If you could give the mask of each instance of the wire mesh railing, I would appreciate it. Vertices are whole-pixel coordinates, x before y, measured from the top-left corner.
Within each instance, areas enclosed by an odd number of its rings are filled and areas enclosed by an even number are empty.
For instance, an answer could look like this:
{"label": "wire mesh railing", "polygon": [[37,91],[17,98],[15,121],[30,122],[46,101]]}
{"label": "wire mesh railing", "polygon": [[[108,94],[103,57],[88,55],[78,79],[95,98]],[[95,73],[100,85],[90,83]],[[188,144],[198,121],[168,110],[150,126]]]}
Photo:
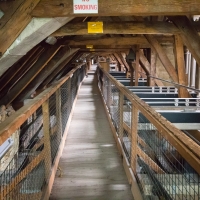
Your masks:
{"label": "wire mesh railing", "polygon": [[129,163],[130,168],[134,174],[144,199],[187,200],[195,200],[200,199],[200,153],[199,155],[200,146],[181,131],[176,128],[158,113],[116,80],[109,74],[101,68],[98,68],[98,84],[100,89],[115,131],[122,148],[125,156]]}
{"label": "wire mesh railing", "polygon": [[[4,169],[1,165],[0,178],[0,199],[13,199],[17,200],[26,199],[43,199],[44,194],[50,178],[51,176],[52,168],[58,155],[59,149],[64,136],[66,125],[68,122],[77,93],[81,82],[85,75],[85,66],[78,66],[70,72],[62,79],[33,100],[30,100],[29,104],[15,113],[13,117],[14,120],[9,123],[2,123],[1,126],[0,140],[2,144],[11,135],[15,135],[17,145],[11,146],[12,154],[6,155],[8,159],[12,156],[11,160],[7,160],[7,164],[4,165]],[[6,163],[5,155],[3,158],[5,163]]]}

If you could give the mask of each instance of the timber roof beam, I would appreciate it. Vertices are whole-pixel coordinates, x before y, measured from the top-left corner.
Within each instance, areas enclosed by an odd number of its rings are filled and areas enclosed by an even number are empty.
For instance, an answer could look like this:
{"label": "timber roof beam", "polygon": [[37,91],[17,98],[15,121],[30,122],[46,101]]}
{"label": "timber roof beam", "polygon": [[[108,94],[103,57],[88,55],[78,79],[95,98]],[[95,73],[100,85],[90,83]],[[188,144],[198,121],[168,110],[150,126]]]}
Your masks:
{"label": "timber roof beam", "polygon": [[[138,15],[142,16],[173,15],[185,15],[189,14],[192,15],[196,15],[200,14],[200,1],[188,0],[161,0],[163,1],[158,0],[150,1],[142,0],[138,1],[132,0],[101,0],[98,4],[98,14],[88,14],[88,16],[127,16]],[[73,13],[73,0],[41,0],[41,1],[32,12],[32,16],[37,17],[53,17],[76,16],[78,15]],[[85,16],[85,14],[79,14],[78,17]]]}

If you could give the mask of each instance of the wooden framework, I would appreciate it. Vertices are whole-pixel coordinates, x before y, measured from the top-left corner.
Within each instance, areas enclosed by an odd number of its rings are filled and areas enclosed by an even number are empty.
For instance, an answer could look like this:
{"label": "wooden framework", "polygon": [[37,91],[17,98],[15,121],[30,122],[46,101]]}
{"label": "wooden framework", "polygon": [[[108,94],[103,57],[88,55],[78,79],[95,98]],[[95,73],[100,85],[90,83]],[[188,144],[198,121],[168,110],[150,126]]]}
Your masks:
{"label": "wooden framework", "polygon": [[200,168],[199,170],[200,162],[199,152],[200,150],[200,146],[187,136],[180,131],[180,130],[176,128],[168,121],[143,101],[141,101],[139,97],[133,93],[128,90],[127,88],[117,81],[109,74],[103,69],[101,69],[103,72],[109,79],[122,93],[127,98],[131,101],[132,105],[138,109],[157,129],[162,135],[165,138],[175,147],[182,157],[188,161],[193,168],[200,174]]}
{"label": "wooden framework", "polygon": [[[12,56],[8,58],[16,60],[15,64],[8,69],[0,78],[0,106],[4,105],[9,107],[10,103],[16,109],[22,106],[25,99],[28,103],[15,113],[4,122],[0,124],[0,146],[9,137],[10,137],[17,128],[42,105],[44,113],[48,116],[48,99],[56,90],[57,115],[60,115],[59,111],[60,101],[58,88],[83,64],[82,59],[87,61],[99,55],[106,57],[110,57],[112,61],[118,62],[120,71],[125,68],[127,72],[131,73],[131,85],[133,85],[134,71],[135,73],[135,85],[138,85],[138,76],[144,70],[149,79],[149,86],[164,86],[164,82],[160,80],[151,78],[151,76],[159,78],[160,74],[156,67],[158,57],[161,62],[165,71],[173,82],[186,86],[188,85],[186,74],[189,74],[185,66],[184,53],[184,48],[190,51],[197,64],[196,66],[200,66],[200,23],[192,21],[192,15],[200,15],[200,2],[192,0],[161,0],[150,1],[142,0],[138,1],[130,0],[100,0],[98,14],[83,14],[77,15],[73,13],[73,0],[20,0],[11,2],[0,2],[0,9],[4,12],[4,16],[0,20],[0,60],[3,60],[1,66],[3,69],[6,56]],[[123,120],[123,99],[125,95],[131,101],[133,106],[132,126],[130,127],[125,124],[120,124],[119,129],[119,139],[122,140],[123,134],[123,128],[129,132],[128,136],[134,145],[132,148],[132,163],[127,167],[127,159],[123,160],[126,169],[126,173],[130,175],[129,167],[136,173],[136,163],[134,158],[138,155],[158,173],[163,173],[162,169],[153,161],[153,155],[148,155],[138,147],[136,145],[138,143],[148,148],[144,141],[136,135],[137,131],[136,123],[138,110],[143,113],[148,120],[153,123],[159,132],[168,140],[200,175],[200,159],[199,155],[200,147],[184,134],[137,97],[116,81],[108,74],[104,71],[109,80],[115,84],[120,91],[119,99],[120,104],[119,109],[120,112],[119,121]],[[50,35],[58,40],[56,44],[51,46],[47,45],[44,41],[35,47],[19,60],[22,55],[12,55],[12,52],[7,51],[12,44],[15,45],[21,40],[17,38],[31,21],[33,17],[44,18],[69,17],[74,20],[68,23]],[[19,175],[14,178],[10,185],[1,192],[2,199],[42,160],[44,160],[44,154],[42,151]],[[104,25],[104,32],[100,35],[89,34],[87,28],[87,21],[103,21]],[[38,148],[38,145],[44,144],[45,148],[49,150],[49,119],[44,117],[45,138],[41,139],[40,143],[34,146],[34,150]],[[123,56],[124,54],[137,45],[141,47],[136,49],[136,60],[132,66],[127,63]],[[171,61],[164,49],[169,46],[174,48],[173,55],[175,59],[175,66]],[[179,87],[179,97],[191,97],[187,89]],[[199,141],[199,131],[191,131],[191,134]],[[93,45],[93,49],[87,49],[85,45]],[[75,68],[63,78],[62,78],[71,68]],[[45,162],[46,169],[50,167],[49,163]],[[32,93],[34,98],[27,100]],[[43,34],[42,30],[38,30],[39,34]],[[46,196],[51,193],[47,189]],[[71,81],[68,87],[72,88]],[[145,50],[149,52],[145,55]],[[78,63],[74,62],[77,58]],[[56,84],[53,83],[60,79]],[[200,89],[199,84],[196,88]],[[133,177],[130,181],[134,182]],[[65,143],[62,141],[61,146]],[[46,88],[45,92],[41,92]],[[118,142],[118,146],[122,145]],[[46,173],[46,177],[50,176]],[[68,53],[65,52],[69,49]]]}

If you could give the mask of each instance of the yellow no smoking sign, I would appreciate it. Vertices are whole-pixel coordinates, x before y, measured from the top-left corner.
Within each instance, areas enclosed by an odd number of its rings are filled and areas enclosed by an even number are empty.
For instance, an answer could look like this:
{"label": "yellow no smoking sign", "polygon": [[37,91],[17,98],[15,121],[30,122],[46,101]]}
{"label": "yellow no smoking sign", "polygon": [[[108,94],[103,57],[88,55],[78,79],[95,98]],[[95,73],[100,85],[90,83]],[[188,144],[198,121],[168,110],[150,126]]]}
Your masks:
{"label": "yellow no smoking sign", "polygon": [[88,33],[103,33],[103,22],[88,22]]}

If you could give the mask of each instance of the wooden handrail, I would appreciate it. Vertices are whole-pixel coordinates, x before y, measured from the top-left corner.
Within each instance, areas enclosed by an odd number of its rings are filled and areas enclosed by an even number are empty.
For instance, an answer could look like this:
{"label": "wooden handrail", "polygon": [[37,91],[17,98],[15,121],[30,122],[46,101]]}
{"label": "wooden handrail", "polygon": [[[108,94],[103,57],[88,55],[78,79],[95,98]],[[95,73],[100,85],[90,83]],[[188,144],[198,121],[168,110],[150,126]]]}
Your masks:
{"label": "wooden handrail", "polygon": [[13,115],[8,118],[3,122],[0,125],[0,145],[1,145],[18,129],[34,112],[59,88],[60,88],[62,84],[63,84],[72,76],[74,72],[80,68],[80,67],[85,64],[83,63],[77,66],[73,69],[64,77],[47,89],[37,96],[36,98],[28,100],[28,103],[20,109],[13,114]]}
{"label": "wooden handrail", "polygon": [[174,146],[182,157],[195,169],[198,174],[200,174],[200,146],[196,143],[190,138],[181,131],[178,129],[170,122],[160,114],[157,112],[145,102],[142,100],[136,95],[118,81],[102,68],[101,67],[99,63],[100,69],[115,86],[122,92],[139,111],[152,123],[167,141]]}

